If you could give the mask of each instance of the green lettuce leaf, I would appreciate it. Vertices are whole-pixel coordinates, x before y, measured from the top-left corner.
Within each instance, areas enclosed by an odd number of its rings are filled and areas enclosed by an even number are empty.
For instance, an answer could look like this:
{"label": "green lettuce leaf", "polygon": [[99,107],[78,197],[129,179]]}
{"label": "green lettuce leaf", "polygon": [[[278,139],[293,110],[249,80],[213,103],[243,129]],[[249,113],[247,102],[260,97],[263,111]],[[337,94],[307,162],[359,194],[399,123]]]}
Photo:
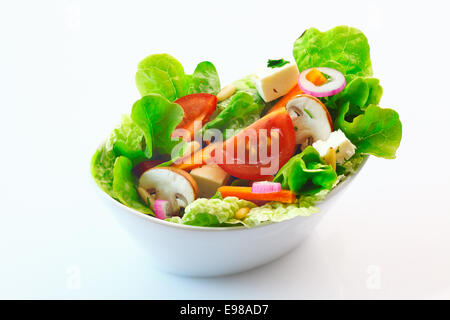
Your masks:
{"label": "green lettuce leaf", "polygon": [[215,67],[210,61],[205,61],[198,64],[192,76],[187,76],[187,83],[189,87],[187,94],[200,93],[207,93],[217,95],[220,90],[220,82],[219,77],[217,71]]}
{"label": "green lettuce leaf", "polygon": [[179,143],[179,140],[172,140],[171,135],[173,131],[183,118],[184,112],[182,108],[177,104],[171,102],[162,96],[157,94],[150,94],[143,97],[133,105],[131,115],[132,120],[141,128],[144,133],[147,149],[148,156],[151,157],[155,151],[161,154],[170,154],[173,147]]}
{"label": "green lettuce leaf", "polygon": [[168,221],[196,226],[207,226],[211,227],[216,226],[224,226],[224,224],[242,224],[241,221],[234,218],[235,213],[241,208],[245,207],[252,208],[257,207],[254,203],[234,197],[227,197],[224,199],[209,199],[201,198],[196,200],[187,206],[184,214],[182,218],[175,217],[166,219]]}
{"label": "green lettuce leaf", "polygon": [[326,197],[330,191],[331,190],[325,189],[313,194],[305,194],[300,196],[299,199],[299,207],[306,208],[314,207],[315,206],[319,203],[325,200]]}
{"label": "green lettuce leaf", "polygon": [[125,156],[130,159],[139,161],[144,159],[148,157],[148,153],[146,153],[146,147],[144,135],[143,131],[136,123],[132,121],[130,117],[124,114],[120,127],[116,128],[113,133],[114,139],[114,150],[116,154]]}
{"label": "green lettuce leaf", "polygon": [[148,214],[153,214],[149,207],[148,207],[142,203],[140,197],[137,192],[136,185],[136,178],[132,175],[131,171],[133,167],[133,164],[131,160],[123,156],[121,156],[116,159],[113,170],[113,189],[114,193],[121,203],[129,207],[137,210],[143,213]]}
{"label": "green lettuce leaf", "polygon": [[146,159],[148,156],[145,144],[143,131],[128,116],[124,115],[122,118],[122,122],[119,126],[115,128],[110,136],[96,151],[91,161],[91,174],[98,185],[108,194],[114,198],[117,198],[113,190],[113,169],[116,158],[121,155],[125,156],[136,162]]}
{"label": "green lettuce leaf", "polygon": [[[172,217],[165,220],[167,221],[194,226],[213,227],[222,227],[242,225],[248,227],[253,227],[291,219],[297,216],[310,216],[311,214],[319,212],[318,208],[313,206],[313,200],[310,201],[311,205],[305,206],[301,206],[298,204],[286,204],[278,202],[271,202],[259,207],[251,202],[233,197],[227,197],[224,199],[197,199],[186,208],[186,212],[182,218],[178,217]],[[234,216],[239,209],[245,207],[251,209],[243,220],[237,220]]]}
{"label": "green lettuce leaf", "polygon": [[[219,129],[223,134],[225,140],[247,127],[259,119],[260,111],[260,106],[256,104],[250,94],[241,91],[233,95],[229,103],[227,108],[220,112],[216,118],[206,124],[203,128],[203,132],[209,129]],[[232,130],[233,133],[227,132],[227,129]]]}
{"label": "green lettuce leaf", "polygon": [[349,111],[346,116],[347,117],[352,118],[364,113],[368,106],[372,104],[378,105],[383,94],[383,90],[378,79],[370,77],[352,76],[351,77],[344,90],[337,94],[326,98],[322,98],[322,100],[329,110],[332,116],[333,120],[336,118],[338,109],[344,104],[348,102],[350,103],[349,107]]}
{"label": "green lettuce leaf", "polygon": [[260,114],[263,110],[268,109],[268,105],[272,104],[266,104],[259,94],[255,86],[253,81],[253,77],[250,75],[245,77],[234,82],[233,83],[236,89],[235,94],[230,97],[222,102],[218,103],[217,107],[219,111],[226,109],[232,100],[235,95],[241,92],[244,92],[250,95],[253,99],[254,103],[258,105]]}
{"label": "green lettuce leaf", "polygon": [[372,76],[372,69],[370,57],[370,48],[366,37],[360,30],[346,26],[339,26],[325,32],[321,32],[315,28],[311,28],[305,31],[294,43],[293,55],[300,71],[314,67],[329,67],[341,71],[345,76],[351,75]]}
{"label": "green lettuce leaf", "polygon": [[145,58],[138,64],[138,68],[135,79],[137,88],[142,96],[153,94],[158,94],[163,96],[170,101],[173,101],[188,94],[204,92],[204,93],[217,94],[220,89],[220,81],[216,70],[213,64],[207,61],[199,63],[196,68],[193,75],[189,75],[185,74],[184,68],[178,60],[168,54],[154,54]]}
{"label": "green lettuce leaf", "polygon": [[186,88],[185,83],[185,74],[183,66],[173,57],[167,54],[153,54],[142,60],[138,65],[138,70],[136,74],[136,84],[138,89],[142,96],[150,94],[159,94],[167,98],[168,100],[173,101],[182,96],[185,95]]}
{"label": "green lettuce leaf", "polygon": [[[356,173],[362,164],[368,157],[368,155],[365,155],[360,153],[356,153],[356,154],[342,164],[337,164],[336,171],[338,175],[343,175],[348,176],[352,174]],[[346,179],[344,179],[339,180],[342,181]]]}
{"label": "green lettuce leaf", "polygon": [[325,189],[331,190],[337,178],[337,175],[330,165],[326,165],[321,158],[319,154],[313,147],[309,146],[301,153],[291,158],[280,170],[274,179],[274,182],[280,182],[283,189],[288,189],[297,194],[313,194]]}
{"label": "green lettuce leaf", "polygon": [[102,144],[96,151],[91,160],[91,173],[95,181],[99,187],[109,195],[114,198],[116,198],[113,189],[113,169],[116,157],[116,153],[113,147],[113,138],[111,137]]}
{"label": "green lettuce leaf", "polygon": [[402,133],[402,125],[397,112],[391,109],[384,109],[374,105],[368,106],[364,113],[354,118],[352,122],[346,122],[345,117],[349,109],[350,102],[347,103],[340,107],[338,115],[335,122],[335,126],[343,131],[347,137],[356,146],[359,153],[366,154],[371,154],[380,157],[391,159],[395,158],[396,151],[400,144]]}
{"label": "green lettuce leaf", "polygon": [[254,227],[260,225],[272,223],[279,222],[291,219],[298,216],[309,216],[320,211],[318,208],[313,206],[305,207],[301,207],[297,204],[287,204],[279,202],[270,202],[262,206],[251,209],[243,220],[244,225],[248,227]]}

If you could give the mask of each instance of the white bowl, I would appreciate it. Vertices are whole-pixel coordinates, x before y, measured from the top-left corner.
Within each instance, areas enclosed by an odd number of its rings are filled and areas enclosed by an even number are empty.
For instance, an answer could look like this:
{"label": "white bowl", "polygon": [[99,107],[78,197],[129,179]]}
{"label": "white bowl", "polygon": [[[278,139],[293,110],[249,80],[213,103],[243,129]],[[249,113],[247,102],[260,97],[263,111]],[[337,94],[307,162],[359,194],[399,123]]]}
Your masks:
{"label": "white bowl", "polygon": [[107,201],[112,213],[118,221],[151,257],[155,267],[170,273],[182,275],[204,277],[225,275],[245,271],[263,265],[280,257],[299,245],[306,237],[310,235],[323,216],[337,201],[356,174],[353,174],[331,191],[323,202],[318,205],[320,212],[308,217],[299,216],[290,220],[252,228],[238,227],[217,228],[189,226],[172,223],[151,217],[129,208],[115,200],[99,189]]}

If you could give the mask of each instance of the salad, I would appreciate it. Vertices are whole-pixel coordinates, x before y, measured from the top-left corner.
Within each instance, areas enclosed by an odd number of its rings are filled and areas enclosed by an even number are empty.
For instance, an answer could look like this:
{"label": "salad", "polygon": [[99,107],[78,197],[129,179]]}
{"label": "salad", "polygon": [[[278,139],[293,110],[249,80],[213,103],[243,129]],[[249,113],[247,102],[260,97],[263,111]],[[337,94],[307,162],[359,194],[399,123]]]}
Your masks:
{"label": "salad", "polygon": [[210,61],[200,62],[192,74],[186,73],[180,62],[168,54],[152,54],[137,64],[136,84],[141,97],[132,107],[130,115],[124,115],[121,123],[98,148],[91,161],[92,175],[99,187],[110,196],[125,205],[148,215],[174,223],[204,227],[256,226],[314,214],[319,211],[315,204],[325,200],[329,192],[357,170],[369,155],[390,159],[394,158],[402,137],[402,125],[396,111],[378,106],[383,90],[378,79],[373,77],[368,40],[360,30],[346,26],[339,26],[325,32],[312,28],[307,30],[294,42],[293,57],[269,59],[255,72],[221,88],[217,70]]}

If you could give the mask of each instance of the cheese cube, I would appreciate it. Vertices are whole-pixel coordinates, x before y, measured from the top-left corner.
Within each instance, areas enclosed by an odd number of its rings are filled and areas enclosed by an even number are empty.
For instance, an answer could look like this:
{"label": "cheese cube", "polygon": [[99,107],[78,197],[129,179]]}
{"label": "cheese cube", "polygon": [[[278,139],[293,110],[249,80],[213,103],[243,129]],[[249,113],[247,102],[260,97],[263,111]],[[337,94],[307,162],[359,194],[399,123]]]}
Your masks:
{"label": "cheese cube", "polygon": [[194,179],[198,185],[199,193],[199,197],[204,198],[209,198],[213,196],[217,191],[218,187],[225,185],[229,181],[230,175],[225,172],[225,171],[215,164],[207,165],[194,169],[189,173]]}
{"label": "cheese cube", "polygon": [[336,162],[340,164],[344,163],[345,161],[349,159],[354,155],[356,148],[340,129],[331,133],[326,141],[320,140],[314,142],[312,146],[318,151],[321,157],[325,157],[329,149],[329,148],[333,148],[336,152]]}
{"label": "cheese cube", "polygon": [[297,83],[299,73],[296,63],[290,62],[283,66],[274,68],[266,67],[259,70],[253,75],[254,84],[259,94],[265,102],[270,102],[288,93]]}

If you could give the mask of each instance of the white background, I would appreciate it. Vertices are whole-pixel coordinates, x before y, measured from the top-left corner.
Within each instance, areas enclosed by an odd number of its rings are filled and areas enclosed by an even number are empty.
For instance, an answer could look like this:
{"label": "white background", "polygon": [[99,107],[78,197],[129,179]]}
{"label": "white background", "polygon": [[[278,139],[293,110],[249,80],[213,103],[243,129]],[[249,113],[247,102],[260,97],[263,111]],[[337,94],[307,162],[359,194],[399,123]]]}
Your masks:
{"label": "white background", "polygon": [[[1,1],[0,6],[0,219],[0,298],[133,298],[138,299],[215,298],[450,298],[450,227],[449,60],[449,7],[446,1],[248,1]],[[137,63],[151,53],[167,52],[179,59],[189,74],[199,61],[210,60],[215,64],[224,84],[246,75],[269,58],[290,54],[294,40],[307,28],[313,26],[325,30],[342,23],[360,28],[369,38],[374,74],[385,88],[381,106],[396,108],[403,123],[403,139],[396,160],[371,159],[340,202],[323,220],[313,236],[299,248],[275,262],[252,271],[228,277],[207,279],[181,278],[154,270],[148,258],[114,220],[96,193],[89,174],[89,161],[98,143],[106,137],[139,96],[133,82]]]}

